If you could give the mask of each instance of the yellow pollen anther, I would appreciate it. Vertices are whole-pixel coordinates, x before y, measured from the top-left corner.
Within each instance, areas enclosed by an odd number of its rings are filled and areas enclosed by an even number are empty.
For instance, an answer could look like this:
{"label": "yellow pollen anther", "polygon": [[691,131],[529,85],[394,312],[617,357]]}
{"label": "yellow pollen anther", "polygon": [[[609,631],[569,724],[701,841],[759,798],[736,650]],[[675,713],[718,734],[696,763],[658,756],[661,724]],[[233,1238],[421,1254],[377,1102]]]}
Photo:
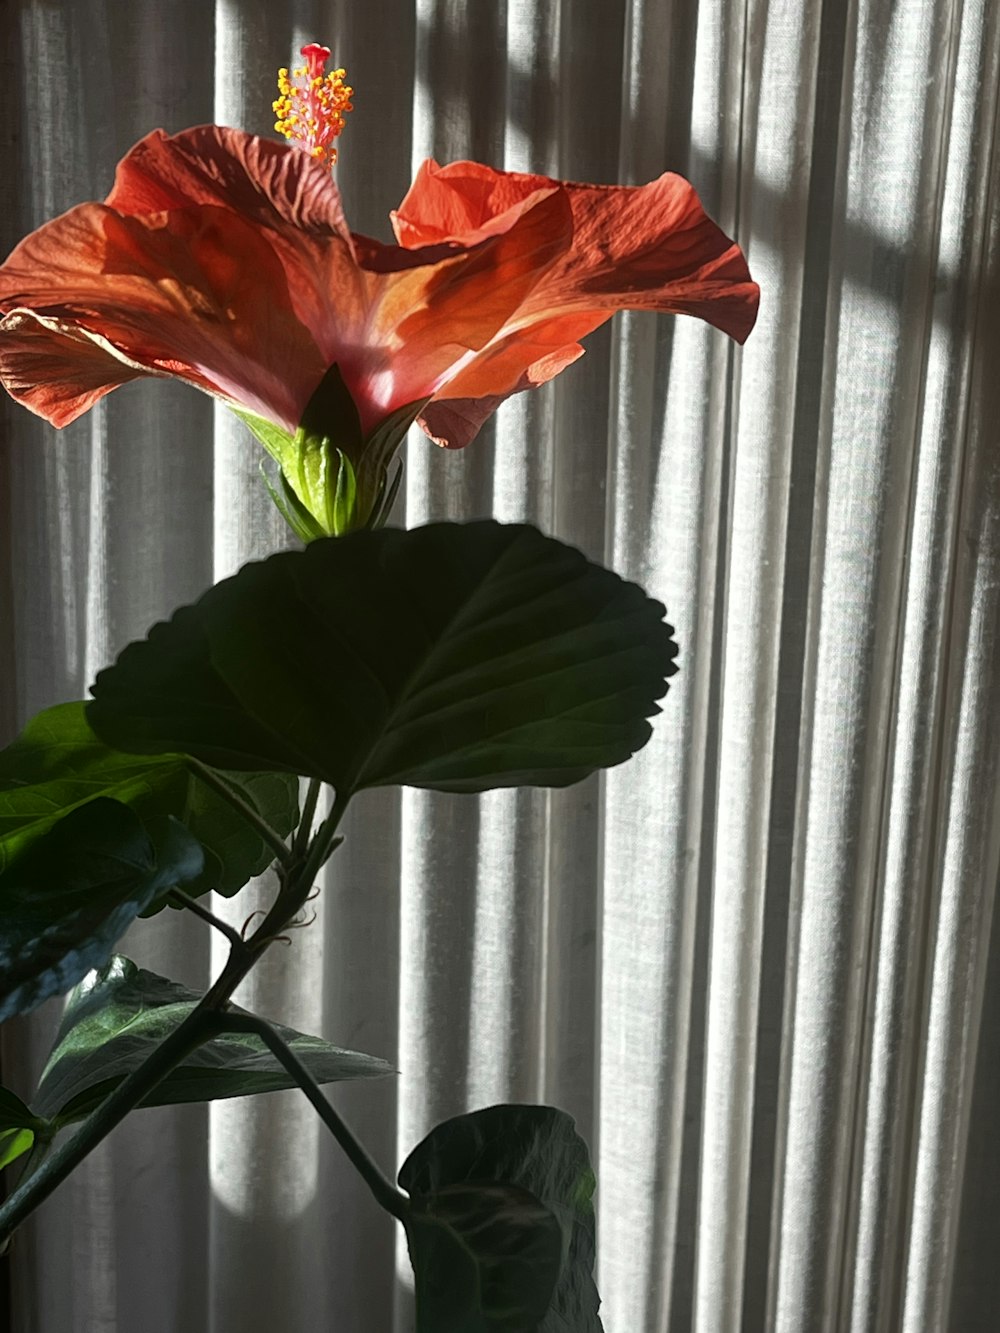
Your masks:
{"label": "yellow pollen anther", "polygon": [[354,108],[350,100],[354,90],[344,82],[346,71],[342,68],[324,74],[325,65],[331,53],[329,49],[315,44],[309,44],[300,50],[307,63],[292,70],[292,80],[286,67],[279,68],[277,78],[279,97],[271,104],[276,117],[275,129],[294,146],[303,149],[330,168],[337,161],[337,151],[333,141],[343,132],[344,116]]}

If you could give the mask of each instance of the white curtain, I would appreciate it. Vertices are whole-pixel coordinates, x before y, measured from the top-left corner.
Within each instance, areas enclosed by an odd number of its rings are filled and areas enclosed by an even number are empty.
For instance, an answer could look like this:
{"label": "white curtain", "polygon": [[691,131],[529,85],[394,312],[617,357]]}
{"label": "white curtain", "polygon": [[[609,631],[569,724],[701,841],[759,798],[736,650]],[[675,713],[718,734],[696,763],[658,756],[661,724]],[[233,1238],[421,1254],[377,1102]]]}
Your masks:
{"label": "white curtain", "polygon": [[[996,151],[1000,10],[988,0],[215,0],[3,0],[0,141],[3,246],[74,203],[106,194],[117,158],[148,129],[218,121],[269,134],[275,70],[310,39],[330,44],[357,91],[337,173],[353,227],[379,236],[421,158],[466,158],[588,181],[645,182],[669,167],[690,177],[713,216],[742,243],[763,293],[759,325],[742,351],[695,320],[621,316],[549,390],[512,400],[463,454],[410,439],[401,522],[478,516],[530,519],[640,582],[667,603],[683,652],[652,741],[634,762],[566,791],[461,797],[386,791],[358,799],[310,928],[268,959],[242,998],[267,1015],[392,1060],[400,1077],[330,1093],[389,1173],[436,1119],[499,1100],[547,1100],[571,1111],[591,1145],[599,1177],[599,1277],[607,1333],[993,1333],[999,1316],[1000,947],[990,937],[1000,855],[1000,154]],[[292,1094],[133,1115],[20,1233],[10,1257],[14,1333],[409,1333],[413,1313],[402,1248],[302,1099]],[[258,448],[233,419],[192,390],[160,383],[126,387],[61,435],[6,403],[0,452],[0,741],[43,706],[75,697],[126,642],[247,560],[288,542],[257,478]],[[200,922],[169,911],[128,937],[132,957],[180,981],[204,986],[221,958]],[[56,1006],[4,1029],[2,1081],[28,1094],[58,1013]],[[240,923],[267,892],[266,884],[219,908]]]}

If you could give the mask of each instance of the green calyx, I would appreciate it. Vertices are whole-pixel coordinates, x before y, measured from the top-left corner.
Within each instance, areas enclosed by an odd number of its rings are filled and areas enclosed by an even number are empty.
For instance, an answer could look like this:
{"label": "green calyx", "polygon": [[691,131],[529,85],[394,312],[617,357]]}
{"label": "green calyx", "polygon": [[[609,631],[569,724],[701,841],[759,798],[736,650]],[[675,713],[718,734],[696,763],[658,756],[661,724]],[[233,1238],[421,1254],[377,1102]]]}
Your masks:
{"label": "green calyx", "polygon": [[422,399],[402,407],[385,419],[366,439],[363,434],[359,414],[336,363],[329,368],[306,408],[295,436],[250,413],[236,412],[282,469],[276,486],[261,467],[268,493],[288,524],[304,544],[325,536],[341,536],[352,531],[383,526],[394,501],[401,477],[401,464],[390,481],[388,468],[406,433],[427,400]]}

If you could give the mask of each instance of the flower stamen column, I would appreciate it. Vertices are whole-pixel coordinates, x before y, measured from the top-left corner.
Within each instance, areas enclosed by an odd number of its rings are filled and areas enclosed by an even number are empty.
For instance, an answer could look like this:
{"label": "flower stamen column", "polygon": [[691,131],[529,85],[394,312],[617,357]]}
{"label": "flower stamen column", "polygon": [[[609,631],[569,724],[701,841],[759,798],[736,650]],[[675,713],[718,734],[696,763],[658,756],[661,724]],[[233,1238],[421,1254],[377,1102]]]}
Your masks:
{"label": "flower stamen column", "polygon": [[330,48],[312,42],[300,49],[307,64],[292,69],[280,68],[278,74],[279,97],[271,104],[276,116],[275,130],[286,138],[291,145],[302,149],[325,166],[332,168],[337,159],[337,150],[333,141],[343,132],[345,115],[353,109],[351,99],[354,90],[344,82],[346,70],[341,68],[325,73],[325,65],[331,54]]}

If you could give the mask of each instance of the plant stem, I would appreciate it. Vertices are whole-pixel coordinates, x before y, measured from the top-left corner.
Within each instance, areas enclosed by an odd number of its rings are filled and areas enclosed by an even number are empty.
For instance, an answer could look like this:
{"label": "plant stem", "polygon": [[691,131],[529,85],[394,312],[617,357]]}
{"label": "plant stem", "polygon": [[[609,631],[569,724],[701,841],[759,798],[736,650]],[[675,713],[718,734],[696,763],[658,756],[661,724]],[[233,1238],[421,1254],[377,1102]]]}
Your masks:
{"label": "plant stem", "polygon": [[303,855],[308,846],[319,797],[322,787],[322,779],[312,778],[309,782],[292,848],[293,856]]}
{"label": "plant stem", "polygon": [[304,859],[297,862],[260,926],[251,938],[251,942],[259,939],[268,940],[280,932],[287,923],[294,918],[304,905],[320,870],[339,843],[336,833],[353,793],[337,793],[329,814],[317,830],[308,847]]}
{"label": "plant stem", "polygon": [[[98,1106],[74,1134],[53,1151],[27,1179],[22,1179],[0,1208],[0,1254],[5,1249],[13,1231],[137,1105],[192,1051],[219,1034],[221,1017],[235,989],[273,939],[292,920],[307,898],[316,875],[334,846],[336,830],[351,796],[339,794],[329,816],[310,843],[305,860],[280,872],[281,889],[261,925],[238,949],[234,943],[227,963],[212,986],[182,1023]],[[289,851],[279,842],[286,859]]]}
{"label": "plant stem", "polygon": [[328,817],[320,826],[311,842],[305,862],[304,877],[308,880],[310,887],[337,844],[336,833],[353,793],[349,791],[337,792]]}
{"label": "plant stem", "polygon": [[167,900],[182,908],[186,908],[220,932],[227,938],[234,949],[241,949],[246,947],[246,942],[237,930],[228,923],[218,917],[200,903],[176,887],[167,894]]}
{"label": "plant stem", "polygon": [[272,851],[279,864],[287,869],[292,865],[292,854],[285,842],[269,824],[265,821],[256,809],[233,789],[218,773],[198,760],[188,756],[187,761],[193,773],[204,783],[229,803],[255,830]]}
{"label": "plant stem", "polygon": [[409,1209],[408,1198],[388,1180],[327,1099],[307,1068],[267,1021],[254,1015],[227,1013],[219,1019],[225,1031],[254,1033],[261,1038],[303,1091],[366,1183],[378,1204],[401,1222],[405,1222]]}

